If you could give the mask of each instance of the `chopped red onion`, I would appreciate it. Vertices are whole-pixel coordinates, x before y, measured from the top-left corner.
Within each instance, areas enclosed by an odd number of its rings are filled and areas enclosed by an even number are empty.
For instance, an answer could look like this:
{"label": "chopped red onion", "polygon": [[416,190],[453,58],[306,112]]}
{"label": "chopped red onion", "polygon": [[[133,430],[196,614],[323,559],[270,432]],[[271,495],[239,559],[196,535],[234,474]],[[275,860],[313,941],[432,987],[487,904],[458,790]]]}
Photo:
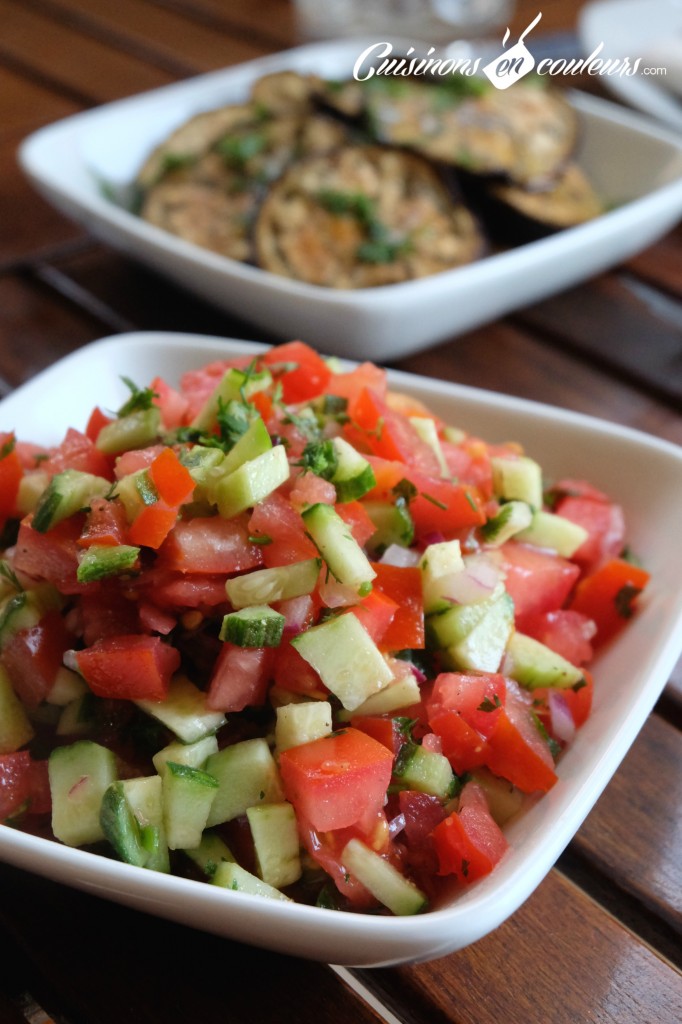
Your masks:
{"label": "chopped red onion", "polygon": [[573,740],[576,730],[575,723],[566,698],[560,691],[552,690],[548,696],[548,703],[550,714],[551,733],[558,740],[565,743],[569,743]]}

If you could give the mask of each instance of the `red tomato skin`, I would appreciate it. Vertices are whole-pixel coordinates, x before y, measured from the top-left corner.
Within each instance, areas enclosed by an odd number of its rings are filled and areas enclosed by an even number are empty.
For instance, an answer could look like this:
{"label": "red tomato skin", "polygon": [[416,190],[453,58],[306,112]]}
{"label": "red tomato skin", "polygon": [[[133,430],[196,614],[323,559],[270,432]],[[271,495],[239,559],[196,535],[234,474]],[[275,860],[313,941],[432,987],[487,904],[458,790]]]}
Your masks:
{"label": "red tomato skin", "polygon": [[351,726],[365,733],[383,745],[396,756],[399,751],[403,741],[396,721],[392,718],[375,715],[354,715],[351,719]]}
{"label": "red tomato skin", "polygon": [[591,619],[579,612],[572,609],[557,609],[526,618],[525,632],[565,658],[574,665],[578,666],[591,662],[594,653],[591,641],[595,628]]}
{"label": "red tomato skin", "polygon": [[128,539],[131,544],[142,547],[146,547],[157,550],[162,546],[171,533],[176,523],[178,515],[177,508],[166,506],[162,501],[158,501],[152,505],[145,505],[128,528]]}
{"label": "red tomato skin", "polygon": [[437,675],[429,700],[429,708],[431,713],[441,708],[457,712],[470,727],[485,737],[490,736],[506,702],[507,685],[505,677],[498,673],[481,673],[445,672]]}
{"label": "red tomato skin", "polygon": [[623,511],[620,506],[610,502],[587,496],[571,496],[562,499],[557,505],[555,512],[588,530],[588,537],[571,558],[585,570],[589,571],[608,559],[618,556],[623,550],[625,543],[625,524]]}
{"label": "red tomato skin", "polygon": [[0,452],[5,448],[7,453],[0,458],[0,524],[16,514],[16,501],[21,480],[23,476],[23,469],[21,461],[15,447],[14,435],[10,433],[0,433]]}
{"label": "red tomato skin", "polygon": [[67,469],[74,469],[112,480],[111,464],[109,459],[101,452],[97,448],[88,436],[72,428],[68,428],[62,443],[53,450],[48,460],[43,463],[41,468],[52,476]]}
{"label": "red tomato skin", "polygon": [[18,812],[30,797],[31,774],[31,757],[27,750],[10,753],[0,754],[0,821],[3,822]]}
{"label": "red tomato skin", "polygon": [[[292,404],[306,401],[321,395],[324,391],[331,376],[331,371],[323,359],[311,348],[303,342],[296,340],[272,348],[264,356],[262,362],[272,370],[275,377],[281,384],[285,404]],[[279,365],[296,364],[293,368],[278,373]]]}
{"label": "red tomato skin", "polygon": [[227,607],[225,588],[225,576],[205,573],[184,573],[161,569],[145,572],[136,582],[136,588],[149,601],[163,609],[180,611],[188,609],[202,609],[208,612],[213,612],[221,606]]}
{"label": "red tomato skin", "polygon": [[115,581],[104,581],[100,587],[82,594],[78,600],[78,613],[84,646],[89,646],[101,638],[123,634],[132,634],[139,630],[139,622],[136,602],[127,599],[118,589]]}
{"label": "red tomato skin", "polygon": [[182,465],[173,449],[165,447],[152,462],[149,468],[149,475],[157,490],[160,500],[171,506],[177,507],[189,501],[193,494],[195,486],[194,480],[186,467]]}
{"label": "red tomato skin", "polygon": [[514,601],[516,626],[521,632],[525,631],[525,622],[534,616],[563,607],[580,574],[580,568],[575,564],[555,554],[524,543],[510,541],[501,546],[495,555],[506,572],[505,587]]}
{"label": "red tomato skin", "polygon": [[281,493],[274,492],[254,508],[248,523],[248,533],[256,537],[260,536],[269,539],[269,543],[260,544],[262,561],[266,567],[280,566],[318,556],[317,548],[305,534],[305,528],[300,514]]}
{"label": "red tomato skin", "polygon": [[94,444],[96,444],[97,439],[102,428],[112,422],[113,418],[104,413],[101,408],[95,407],[92,411],[88,420],[85,432],[88,439]]}
{"label": "red tomato skin", "polygon": [[57,673],[62,664],[64,652],[75,644],[75,638],[68,630],[61,614],[57,611],[48,611],[36,625],[18,632],[9,638],[4,645],[1,659],[9,675],[14,689],[22,701],[30,707],[36,707],[47,697],[53,685]]}
{"label": "red tomato skin", "polygon": [[90,688],[97,696],[114,699],[133,700],[145,699],[159,701],[166,697],[171,677],[180,666],[180,655],[176,649],[163,643],[160,638],[141,635],[126,635],[105,638],[78,652],[76,658],[78,668]]}
{"label": "red tomato skin", "polygon": [[490,815],[485,798],[477,785],[470,782],[461,793],[460,810],[452,813],[437,826],[432,833],[438,857],[440,875],[454,875],[462,884],[469,884],[490,873],[501,858],[508,846],[503,834]]}
{"label": "red tomato skin", "polygon": [[391,599],[397,606],[397,610],[381,639],[380,646],[384,651],[396,651],[406,649],[423,649],[425,645],[425,633],[421,571],[418,567],[400,567],[376,562],[371,564],[377,574],[373,582],[374,589]]}
{"label": "red tomato skin", "polygon": [[326,695],[328,691],[318,674],[289,642],[284,642],[276,649],[273,670],[274,683],[283,689],[296,693]]}
{"label": "red tomato skin", "polygon": [[262,706],[265,702],[270,678],[273,650],[264,648],[244,648],[225,642],[222,647],[211,676],[206,702],[208,708],[215,711],[234,712],[241,711],[248,706]]}
{"label": "red tomato skin", "polygon": [[358,619],[372,639],[376,644],[380,644],[391,624],[398,610],[398,606],[395,601],[378,591],[373,590],[360,603],[352,607],[347,614],[354,614]]}
{"label": "red tomato skin", "polygon": [[625,626],[634,612],[632,601],[648,584],[650,577],[648,572],[622,559],[611,559],[579,581],[569,607],[581,613],[594,621],[597,627],[594,646],[599,646],[616,636]]}
{"label": "red tomato skin", "polygon": [[366,388],[354,402],[349,413],[351,422],[344,430],[351,441],[378,456],[403,463],[429,476],[436,478],[440,477],[440,464],[432,448],[422,439],[409,418],[394,410],[378,395]]}
{"label": "red tomato skin", "polygon": [[157,566],[190,574],[232,574],[260,567],[263,561],[261,546],[249,542],[249,531],[246,519],[243,515],[227,521],[219,516],[177,520],[171,533],[159,550]]}
{"label": "red tomato skin", "polygon": [[507,700],[504,708],[496,719],[495,727],[488,738],[488,746],[485,763],[493,773],[507,779],[524,793],[547,792],[557,781],[553,760],[547,744],[541,735],[531,716],[530,705],[515,684],[507,680]]}
{"label": "red tomato skin", "polygon": [[359,365],[349,372],[340,374],[332,374],[326,388],[326,394],[342,397],[348,399],[348,411],[351,418],[355,403],[366,387],[381,399],[385,400],[387,389],[387,378],[386,371],[372,363],[366,362]]}
{"label": "red tomato skin", "polygon": [[376,527],[361,503],[357,501],[340,503],[335,506],[336,512],[350,528],[352,536],[360,546],[364,546],[376,531]]}
{"label": "red tomato skin", "polygon": [[77,576],[79,549],[77,542],[82,532],[84,521],[83,515],[75,515],[62,521],[45,533],[40,533],[32,528],[32,515],[28,515],[20,524],[14,558],[14,568],[35,580],[52,583],[63,594],[70,595],[83,593],[97,584],[78,583]]}
{"label": "red tomato skin", "polygon": [[83,549],[93,545],[106,546],[115,546],[127,543],[127,521],[125,508],[120,501],[96,498],[91,501],[82,531],[77,541],[77,545]]}
{"label": "red tomato skin", "polygon": [[176,428],[184,424],[189,404],[189,400],[177,390],[173,388],[162,378],[158,376],[151,382],[151,390],[156,394],[153,402],[160,410],[163,424],[166,429]]}
{"label": "red tomato skin", "polygon": [[337,733],[283,751],[280,757],[280,767],[284,788],[288,799],[313,828],[324,832],[335,829],[350,827],[369,815],[380,810],[383,805],[392,770],[393,755],[385,746],[359,730],[350,727]]}

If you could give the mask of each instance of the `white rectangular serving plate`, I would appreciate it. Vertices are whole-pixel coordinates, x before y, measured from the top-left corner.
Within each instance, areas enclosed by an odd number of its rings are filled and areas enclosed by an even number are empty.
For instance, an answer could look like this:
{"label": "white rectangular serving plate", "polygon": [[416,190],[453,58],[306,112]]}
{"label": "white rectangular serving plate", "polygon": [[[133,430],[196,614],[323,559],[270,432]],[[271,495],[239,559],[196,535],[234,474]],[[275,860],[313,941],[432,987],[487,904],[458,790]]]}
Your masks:
{"label": "white rectangular serving plate", "polygon": [[[370,916],[273,901],[145,870],[0,825],[0,860],[132,907],[236,940],[329,963],[359,966],[385,966],[437,958],[474,942],[501,924],[536,888],[580,826],[622,760],[667,681],[682,647],[682,546],[677,543],[682,492],[682,448],[612,423],[504,395],[390,371],[390,387],[415,395],[446,420],[493,442],[519,440],[552,479],[567,476],[587,478],[625,506],[629,541],[653,577],[640,611],[617,641],[594,660],[595,692],[593,713],[559,762],[557,783],[547,795],[532,805],[506,830],[511,847],[494,872],[439,909],[409,918]],[[14,429],[20,439],[56,444],[69,426],[82,429],[94,404],[116,409],[128,394],[121,375],[144,387],[159,373],[175,384],[183,372],[219,358],[264,350],[261,344],[193,335],[143,332],[116,336],[97,341],[64,358],[0,402],[0,430]]]}
{"label": "white rectangular serving plate", "polygon": [[571,286],[629,258],[672,228],[682,216],[682,138],[623,107],[572,91],[569,96],[583,123],[579,159],[611,210],[591,222],[511,250],[486,256],[475,263],[410,282],[359,290],[338,290],[297,282],[204,250],[142,220],[105,196],[105,191],[125,197],[145,157],[173,128],[199,111],[246,99],[251,83],[262,75],[288,68],[335,78],[349,75],[366,42],[349,40],[308,45],[184,81],[75,115],[37,131],[20,146],[20,162],[35,187],[63,213],[84,225],[92,234],[220,307],[285,340],[302,335],[321,350],[349,357],[387,362],[459,334]]}

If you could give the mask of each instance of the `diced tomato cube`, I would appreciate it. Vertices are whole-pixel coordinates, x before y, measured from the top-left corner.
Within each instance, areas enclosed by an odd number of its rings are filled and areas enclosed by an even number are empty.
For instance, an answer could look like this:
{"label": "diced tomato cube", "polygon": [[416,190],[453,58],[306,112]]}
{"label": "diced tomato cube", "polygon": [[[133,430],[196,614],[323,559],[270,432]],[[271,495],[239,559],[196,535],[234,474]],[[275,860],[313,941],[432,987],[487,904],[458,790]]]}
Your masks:
{"label": "diced tomato cube", "polygon": [[348,613],[355,615],[376,644],[380,644],[399,609],[397,603],[380,591],[373,589],[361,602],[351,607]]}
{"label": "diced tomato cube", "polygon": [[345,431],[350,441],[382,458],[406,464],[426,475],[436,478],[440,477],[441,467],[435,452],[421,437],[408,417],[394,410],[378,395],[366,388],[353,403],[350,413],[350,422]]}
{"label": "diced tomato cube", "polygon": [[373,582],[373,588],[390,599],[397,605],[397,609],[387,629],[381,638],[380,645],[383,650],[392,651],[407,649],[422,649],[425,645],[425,634],[421,570],[417,567],[404,567],[374,562],[373,568],[377,574]]}
{"label": "diced tomato cube", "polygon": [[261,545],[250,543],[247,519],[242,516],[227,520],[219,516],[178,520],[159,552],[157,565],[191,574],[232,574],[259,567],[263,560]]}
{"label": "diced tomato cube", "polygon": [[68,629],[60,612],[48,611],[36,625],[22,630],[9,637],[3,647],[2,661],[10,677],[13,687],[22,701],[29,706],[36,706],[44,700],[53,686],[57,673],[62,664],[64,652],[75,644],[75,639]]}
{"label": "diced tomato cube", "polygon": [[634,613],[637,598],[647,585],[650,577],[647,571],[623,559],[611,559],[579,582],[570,605],[573,610],[579,612],[595,622],[597,629],[595,644],[602,644],[617,634],[626,624]]}
{"label": "diced tomato cube", "polygon": [[265,701],[270,678],[273,649],[240,647],[226,641],[222,647],[211,676],[207,697],[207,706],[212,710],[228,712],[238,712],[249,706],[261,706]]}
{"label": "diced tomato cube", "polygon": [[150,464],[149,475],[158,493],[160,500],[170,506],[177,507],[189,501],[193,494],[195,486],[194,480],[186,467],[182,465],[173,449],[165,447]]}
{"label": "diced tomato cube", "polygon": [[440,875],[454,875],[462,884],[468,884],[490,873],[502,857],[508,846],[506,839],[489,812],[483,791],[474,783],[468,783],[462,792],[459,811],[454,812],[437,825],[432,834],[438,857]]}
{"label": "diced tomato cube", "polygon": [[607,559],[619,556],[622,552],[625,542],[625,522],[622,508],[618,505],[601,499],[588,496],[575,496],[571,495],[562,499],[556,506],[556,512],[587,530],[588,536],[571,558],[589,571]]}
{"label": "diced tomato cube", "polygon": [[273,670],[273,677],[276,685],[283,689],[296,693],[323,695],[329,693],[319,675],[289,642],[284,642],[276,649]]}
{"label": "diced tomato cube", "polygon": [[331,375],[326,388],[326,394],[342,397],[348,399],[348,411],[352,418],[354,403],[366,388],[383,400],[386,396],[387,388],[387,376],[385,370],[370,362],[364,362],[349,372]]}
{"label": "diced tomato cube", "polygon": [[128,539],[130,544],[157,550],[163,545],[176,523],[178,515],[178,509],[174,507],[168,507],[163,501],[158,501],[151,505],[144,505],[128,528]]}
{"label": "diced tomato cube", "polygon": [[280,754],[280,769],[287,798],[314,828],[323,831],[349,827],[382,808],[392,771],[393,755],[385,746],[359,730],[350,727],[334,734],[290,748]]}
{"label": "diced tomato cube", "polygon": [[82,532],[77,541],[78,546],[86,548],[93,545],[106,546],[116,546],[127,542],[127,521],[125,508],[120,501],[101,498],[96,498],[91,501]]}
{"label": "diced tomato cube", "polygon": [[56,474],[67,469],[73,469],[111,479],[111,466],[109,458],[98,450],[92,440],[86,434],[69,427],[61,444],[53,450],[48,460],[42,464],[41,468],[50,474]]}
{"label": "diced tomato cube", "polygon": [[84,516],[77,514],[62,521],[45,533],[39,532],[32,528],[32,515],[27,516],[20,524],[14,558],[14,568],[35,580],[52,583],[64,594],[79,594],[94,585],[79,583],[76,575],[79,562],[79,551],[78,542],[84,523]]}
{"label": "diced tomato cube", "polygon": [[550,551],[515,541],[510,541],[500,547],[495,554],[506,574],[505,585],[514,602],[516,624],[519,631],[524,631],[526,622],[531,617],[560,608],[564,605],[580,573],[580,567]]}
{"label": "diced tomato cube", "polygon": [[162,378],[158,376],[153,379],[150,387],[155,396],[152,403],[160,409],[162,422],[165,428],[169,430],[180,426],[184,423],[189,405],[189,399],[172,387]]}
{"label": "diced tomato cube", "polygon": [[372,535],[376,532],[376,527],[362,504],[356,501],[337,504],[335,508],[337,513],[350,528],[352,536],[360,546],[364,546]]}
{"label": "diced tomato cube", "polygon": [[97,439],[102,428],[112,422],[113,418],[104,413],[101,408],[95,407],[92,411],[88,420],[85,432],[88,439],[94,444],[96,444]]}
{"label": "diced tomato cube", "polygon": [[179,652],[159,638],[142,635],[125,635],[105,638],[78,652],[76,658],[78,668],[92,691],[98,696],[107,698],[132,700],[145,699],[157,701],[164,699],[167,694],[171,677],[181,664]]}
{"label": "diced tomato cube", "polygon": [[323,393],[331,376],[331,371],[326,363],[317,352],[301,341],[293,341],[272,348],[263,357],[263,364],[269,368],[282,387],[283,399],[286,404],[293,404],[309,400]]}
{"label": "diced tomato cube", "polygon": [[354,715],[351,719],[351,725],[370,736],[386,747],[395,755],[399,752],[403,742],[403,738],[396,719],[384,716],[374,715]]}
{"label": "diced tomato cube", "polygon": [[596,628],[592,620],[580,612],[572,609],[558,609],[527,617],[524,624],[525,632],[565,658],[574,665],[579,666],[589,662],[593,656],[592,638],[595,634]]}
{"label": "diced tomato cube", "polygon": [[530,700],[511,680],[507,680],[507,699],[504,707],[500,712],[487,742],[486,764],[493,773],[507,779],[521,791],[528,793],[549,791],[557,780],[553,759],[547,743],[531,714]]}
{"label": "diced tomato cube", "polygon": [[301,515],[281,493],[275,491],[253,509],[248,526],[248,533],[253,536],[262,538],[267,542],[260,545],[263,563],[268,567],[280,566],[318,556],[317,548],[307,536]]}
{"label": "diced tomato cube", "polygon": [[15,516],[17,512],[16,503],[20,483],[24,472],[20,458],[16,450],[14,435],[10,433],[0,433],[0,528],[7,518]]}

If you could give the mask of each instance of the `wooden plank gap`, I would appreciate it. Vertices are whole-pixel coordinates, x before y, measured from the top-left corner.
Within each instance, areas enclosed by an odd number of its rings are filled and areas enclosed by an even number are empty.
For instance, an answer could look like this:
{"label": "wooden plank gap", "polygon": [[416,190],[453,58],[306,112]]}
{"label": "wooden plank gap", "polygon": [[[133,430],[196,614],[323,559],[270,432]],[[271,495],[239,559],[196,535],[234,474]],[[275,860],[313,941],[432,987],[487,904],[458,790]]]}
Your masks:
{"label": "wooden plank gap", "polygon": [[138,330],[137,325],[119,313],[106,303],[99,299],[61,271],[50,265],[44,265],[33,268],[29,275],[80,309],[115,333],[125,333]]}
{"label": "wooden plank gap", "polygon": [[[158,7],[178,13],[199,24],[224,32],[232,38],[242,37],[251,44],[259,45],[268,50],[275,51],[282,49],[284,41],[282,34],[265,30],[252,24],[245,25],[236,19],[229,16],[229,4],[224,15],[191,0],[146,0],[144,1]],[[288,39],[284,45],[291,45],[297,41]]]}
{"label": "wooden plank gap", "polygon": [[7,70],[20,77],[66,99],[80,107],[91,108],[99,103],[92,95],[71,86],[54,76],[45,73],[43,69],[35,67],[15,55],[4,47],[0,40],[0,62]]}
{"label": "wooden plank gap", "polygon": [[338,965],[329,965],[331,969],[350,990],[372,1011],[377,1015],[377,1019],[385,1024],[407,1024],[406,1018],[397,1016],[362,982],[361,978],[353,973],[351,969]]}
{"label": "wooden plank gap", "polygon": [[201,72],[201,68],[189,61],[173,57],[154,46],[152,42],[143,44],[125,32],[112,29],[110,25],[103,25],[86,14],[66,9],[52,0],[9,0],[24,7],[32,9],[42,16],[85,36],[125,53],[134,58],[155,67],[177,78],[185,78],[193,76]]}
{"label": "wooden plank gap", "polygon": [[654,954],[677,970],[682,972],[682,946],[679,933],[675,928],[625,890],[615,884],[612,876],[608,876],[571,845],[560,857],[554,868],[567,880],[579,889],[613,919],[648,947]]}
{"label": "wooden plank gap", "polygon": [[78,238],[42,247],[15,259],[0,261],[0,275],[30,272],[44,265],[81,256],[96,247],[92,236],[84,235]]}

